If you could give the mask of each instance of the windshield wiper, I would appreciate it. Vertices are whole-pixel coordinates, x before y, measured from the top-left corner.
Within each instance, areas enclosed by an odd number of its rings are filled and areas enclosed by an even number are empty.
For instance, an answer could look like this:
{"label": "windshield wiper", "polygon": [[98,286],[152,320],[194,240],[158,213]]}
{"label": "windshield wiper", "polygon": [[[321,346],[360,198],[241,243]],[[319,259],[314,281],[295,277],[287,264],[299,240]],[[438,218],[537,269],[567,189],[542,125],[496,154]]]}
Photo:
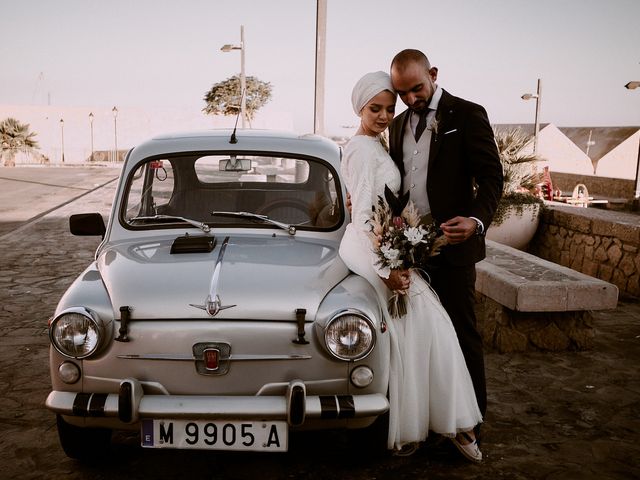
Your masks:
{"label": "windshield wiper", "polygon": [[292,236],[296,234],[296,226],[288,224],[271,219],[268,216],[249,212],[236,212],[218,211],[214,211],[210,213],[213,216],[229,217],[242,218],[246,218],[252,220],[266,222],[276,226],[282,229],[287,231]]}
{"label": "windshield wiper", "polygon": [[130,219],[129,222],[140,220],[142,221],[165,220],[175,220],[184,222],[202,230],[203,232],[208,233],[211,229],[207,224],[194,220],[183,217],[178,216],[166,215],[154,215],[152,216],[141,216],[135,217]]}

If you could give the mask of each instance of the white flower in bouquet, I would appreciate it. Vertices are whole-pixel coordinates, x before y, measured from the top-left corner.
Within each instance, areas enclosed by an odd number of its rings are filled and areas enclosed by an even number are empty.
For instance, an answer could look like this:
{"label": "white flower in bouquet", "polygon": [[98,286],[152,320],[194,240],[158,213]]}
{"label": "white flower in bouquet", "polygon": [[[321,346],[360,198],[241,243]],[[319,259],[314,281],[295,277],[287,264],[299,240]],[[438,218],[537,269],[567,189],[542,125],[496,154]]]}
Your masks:
{"label": "white flower in bouquet", "polygon": [[390,268],[397,268],[401,266],[402,262],[400,258],[400,251],[397,249],[395,249],[388,245],[384,245],[379,248],[384,257],[388,262]]}
{"label": "white flower in bouquet", "polygon": [[419,244],[424,242],[424,238],[425,232],[421,227],[408,227],[403,233],[412,246],[415,246]]}

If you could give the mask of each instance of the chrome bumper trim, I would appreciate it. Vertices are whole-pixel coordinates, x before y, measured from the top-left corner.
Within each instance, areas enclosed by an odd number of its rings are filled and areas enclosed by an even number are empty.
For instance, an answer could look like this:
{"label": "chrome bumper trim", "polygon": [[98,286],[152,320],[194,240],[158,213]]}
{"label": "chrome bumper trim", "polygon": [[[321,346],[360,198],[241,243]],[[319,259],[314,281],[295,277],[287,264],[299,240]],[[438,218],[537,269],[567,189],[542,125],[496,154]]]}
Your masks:
{"label": "chrome bumper trim", "polygon": [[[221,358],[221,360],[234,361],[267,361],[290,360],[305,360],[313,358],[309,355],[292,354],[288,355],[254,355],[232,354],[227,358]],[[198,360],[191,355],[181,354],[142,354],[140,355],[132,354],[126,355],[118,355],[117,358],[129,360],[181,361],[189,361],[194,362]]]}
{"label": "chrome bumper trim", "polygon": [[[295,411],[293,418],[318,419],[361,418],[381,415],[388,411],[389,405],[387,398],[382,394],[366,394],[364,395],[339,395],[305,396],[302,403],[299,398],[295,405],[289,405],[287,396],[198,396],[176,395],[143,395],[133,403],[131,414],[121,418],[131,418],[133,423],[141,418],[162,419],[250,419],[291,421],[291,408],[299,409],[302,404],[305,412]],[[46,407],[57,414],[86,417],[119,417],[119,402],[120,398],[118,394],[98,394],[52,391],[46,401]]]}

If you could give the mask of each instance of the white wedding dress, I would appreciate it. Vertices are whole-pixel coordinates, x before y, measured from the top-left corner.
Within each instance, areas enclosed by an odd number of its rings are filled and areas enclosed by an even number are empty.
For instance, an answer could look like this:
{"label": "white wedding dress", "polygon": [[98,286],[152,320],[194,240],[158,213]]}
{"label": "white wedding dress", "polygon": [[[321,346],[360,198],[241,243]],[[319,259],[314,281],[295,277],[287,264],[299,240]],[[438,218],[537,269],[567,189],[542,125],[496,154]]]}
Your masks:
{"label": "white wedding dress", "polygon": [[[451,320],[431,288],[417,273],[412,272],[406,315],[400,318],[391,318],[383,307],[391,338],[389,394],[390,407],[388,449],[399,449],[404,445],[425,440],[430,430],[451,437],[462,431],[468,431],[482,421],[471,380]],[[375,266],[376,256],[367,233],[370,229],[366,222],[379,195],[383,195],[385,184],[397,195],[401,181],[399,171],[377,138],[358,134],[352,138],[345,148],[341,168],[352,202],[352,222],[347,227],[339,249],[340,257],[351,270],[367,279],[375,288],[382,304],[386,306],[391,293],[379,276],[389,277],[389,270]]]}

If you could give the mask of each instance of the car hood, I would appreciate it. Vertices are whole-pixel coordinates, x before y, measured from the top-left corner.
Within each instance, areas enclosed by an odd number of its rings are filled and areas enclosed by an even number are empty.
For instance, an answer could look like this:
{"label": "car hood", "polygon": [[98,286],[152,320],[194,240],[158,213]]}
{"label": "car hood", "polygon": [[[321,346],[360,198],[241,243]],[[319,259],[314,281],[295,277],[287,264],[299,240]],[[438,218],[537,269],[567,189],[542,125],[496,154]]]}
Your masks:
{"label": "car hood", "polygon": [[[301,237],[242,236],[216,237],[216,245],[209,253],[170,253],[174,238],[155,240],[143,240],[107,245],[98,256],[98,267],[112,303],[115,317],[119,319],[119,307],[128,306],[134,319],[179,319],[212,318],[203,308],[210,293],[216,262],[221,261],[216,291],[222,306],[234,306],[219,311],[214,318],[235,319],[294,320],[296,309],[307,309],[306,319],[314,318],[321,301],[334,286],[348,275],[349,271],[339,257],[337,242],[312,240]],[[220,251],[226,243],[220,260]]]}

